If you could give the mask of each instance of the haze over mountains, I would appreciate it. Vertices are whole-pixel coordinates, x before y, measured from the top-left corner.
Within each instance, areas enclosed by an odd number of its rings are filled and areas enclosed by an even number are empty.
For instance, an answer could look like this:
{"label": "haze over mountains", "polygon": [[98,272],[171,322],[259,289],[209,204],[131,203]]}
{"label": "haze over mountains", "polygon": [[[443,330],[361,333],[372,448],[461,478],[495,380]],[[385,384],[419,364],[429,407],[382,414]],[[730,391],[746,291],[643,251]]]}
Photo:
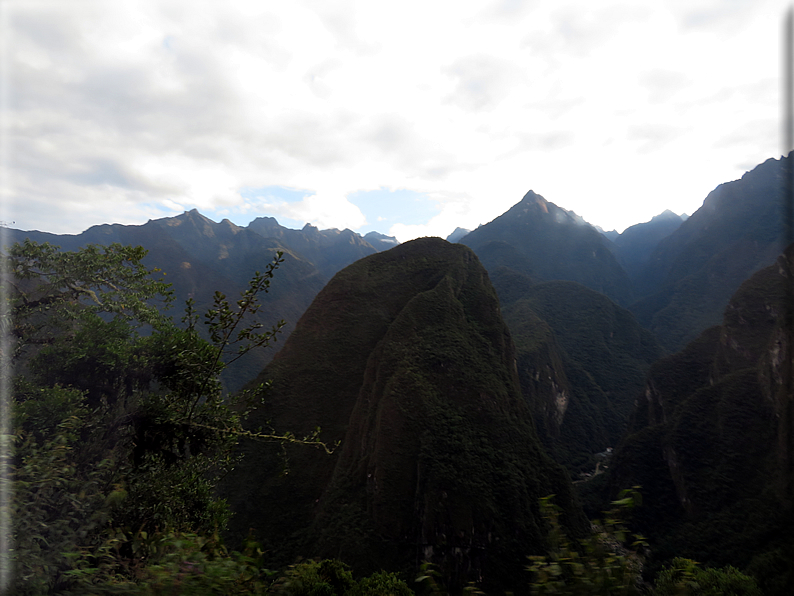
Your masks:
{"label": "haze over mountains", "polygon": [[[621,234],[600,232],[580,218],[531,191],[503,215],[471,232],[459,228],[447,239],[473,247],[489,270],[500,263],[537,281],[557,279],[575,281],[609,296],[613,301],[631,309],[645,327],[654,330],[665,349],[678,349],[705,327],[719,322],[722,308],[741,281],[773,259],[780,249],[779,199],[776,191],[783,161],[770,159],[738,180],[721,185],[709,195],[701,208],[688,220],[667,211],[646,222],[629,227]],[[140,226],[109,224],[93,227],[78,235],[58,235],[35,231],[8,230],[8,241],[30,239],[50,242],[68,250],[90,243],[118,242],[144,245],[150,252],[147,261],[164,269],[170,275],[179,303],[193,295],[201,307],[208,302],[215,288],[234,296],[255,269],[262,266],[276,250],[282,250],[288,262],[301,263],[284,267],[282,284],[271,297],[273,319],[285,318],[289,330],[322,286],[338,271],[361,257],[397,246],[397,239],[373,232],[363,237],[349,230],[320,230],[308,224],[301,230],[285,228],[272,217],[259,217],[243,228],[225,220],[217,224],[194,210],[175,217],[152,220]]]}
{"label": "haze over mountains", "polygon": [[[233,391],[254,380],[274,380],[267,403],[254,413],[250,422],[300,434],[321,426],[324,440],[341,445],[332,457],[290,448],[290,474],[283,476],[281,455],[254,443],[241,446],[246,456],[222,487],[234,511],[229,540],[240,541],[251,527],[281,563],[299,556],[337,556],[366,571],[384,566],[410,573],[421,559],[436,563],[451,586],[461,588],[474,577],[493,590],[521,589],[525,557],[548,549],[537,499],[555,493],[568,531],[576,536],[588,531],[581,503],[591,515],[623,488],[641,484],[648,497],[636,520],[655,546],[655,565],[680,554],[711,564],[742,566],[756,575],[770,594],[791,594],[793,541],[791,456],[790,332],[783,288],[791,276],[791,249],[782,255],[781,180],[790,175],[792,156],[765,162],[735,181],[719,185],[689,219],[667,211],[618,235],[602,232],[531,190],[505,214],[471,232],[456,230],[457,245],[434,237],[404,243],[373,232],[363,237],[349,230],[286,229],[271,217],[259,217],[246,227],[210,220],[195,211],[138,226],[102,225],[72,237],[9,229],[9,240],[49,241],[70,250],[91,242],[139,244],[150,250],[146,264],[162,268],[174,285],[178,303],[192,296],[200,310],[209,306],[215,289],[232,297],[281,250],[285,259],[264,305],[269,321],[287,320],[282,349],[227,372],[225,385]],[[613,448],[616,456],[607,474],[591,475],[603,462]],[[588,480],[575,488],[570,478]]]}
{"label": "haze over mountains", "polygon": [[[267,326],[284,319],[282,339],[289,334],[314,297],[338,270],[364,256],[396,246],[397,239],[371,232],[365,239],[349,230],[320,230],[308,224],[301,230],[293,230],[279,225],[274,218],[260,217],[251,222],[247,228],[239,227],[227,220],[216,223],[193,210],[175,217],[152,220],[140,226],[113,224],[92,227],[78,235],[58,235],[35,231],[8,230],[8,242],[21,241],[27,238],[60,246],[64,250],[73,250],[90,243],[101,244],[118,243],[144,246],[149,252],[143,263],[165,271],[176,295],[174,318],[179,320],[185,300],[194,298],[198,312],[204,312],[211,306],[214,292],[221,291],[230,298],[235,298],[245,289],[254,271],[262,271],[279,250],[283,253],[285,261],[278,273],[278,283],[274,283],[265,300],[267,307]],[[256,374],[272,356],[272,352],[253,355],[251,359],[239,361],[233,369],[225,372],[224,380],[229,390],[236,390]]]}

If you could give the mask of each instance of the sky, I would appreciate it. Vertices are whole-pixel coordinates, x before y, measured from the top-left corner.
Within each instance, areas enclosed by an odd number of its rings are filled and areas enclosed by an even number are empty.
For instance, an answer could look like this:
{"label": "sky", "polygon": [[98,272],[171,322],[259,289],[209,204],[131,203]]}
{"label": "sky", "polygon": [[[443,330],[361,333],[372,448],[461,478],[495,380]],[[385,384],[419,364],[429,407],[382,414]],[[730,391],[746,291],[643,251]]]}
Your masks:
{"label": "sky", "polygon": [[0,221],[13,228],[75,234],[100,223],[140,224],[195,208],[215,221],[227,218],[241,226],[260,216],[273,216],[286,227],[348,228],[363,234],[375,230],[405,241],[419,236],[447,236],[457,227],[472,229],[499,216],[531,190],[606,230],[622,230],[664,211],[692,214],[712,189],[781,154],[781,41],[786,3],[775,0],[538,0],[454,1],[304,0],[204,2],[197,0],[57,0],[0,0]]}

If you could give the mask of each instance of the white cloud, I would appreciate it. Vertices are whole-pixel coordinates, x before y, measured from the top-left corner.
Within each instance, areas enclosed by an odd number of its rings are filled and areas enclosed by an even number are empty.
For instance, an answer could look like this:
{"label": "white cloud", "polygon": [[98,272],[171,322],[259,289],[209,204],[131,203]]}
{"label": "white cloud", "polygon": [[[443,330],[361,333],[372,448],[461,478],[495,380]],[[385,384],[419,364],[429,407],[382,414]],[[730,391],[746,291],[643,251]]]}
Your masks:
{"label": "white cloud", "polygon": [[[89,0],[76,2],[7,2],[4,6],[12,46],[4,83],[10,88],[3,118],[8,170],[1,196],[13,201],[16,226],[74,233],[101,222],[136,223],[180,209],[247,211],[255,204],[275,215],[338,228],[363,226],[364,216],[346,197],[359,189],[400,188],[428,194],[440,203],[441,211],[424,225],[396,226],[389,231],[404,240],[414,234],[446,235],[458,226],[471,228],[497,217],[531,189],[606,229],[625,227],[668,209],[692,213],[716,184],[741,176],[741,168],[778,155],[778,60],[783,4],[777,1],[640,4],[616,1],[593,4],[575,0],[372,3],[362,0],[231,3],[141,0],[116,3]],[[315,193],[298,202],[251,203],[241,196],[242,188],[297,187]]]}

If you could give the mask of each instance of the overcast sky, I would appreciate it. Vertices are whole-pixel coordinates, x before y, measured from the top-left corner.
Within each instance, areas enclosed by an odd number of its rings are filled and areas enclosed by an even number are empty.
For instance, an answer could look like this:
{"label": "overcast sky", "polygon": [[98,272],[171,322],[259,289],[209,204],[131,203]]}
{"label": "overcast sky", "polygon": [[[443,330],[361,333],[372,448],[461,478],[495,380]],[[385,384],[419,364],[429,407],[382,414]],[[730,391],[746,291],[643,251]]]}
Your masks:
{"label": "overcast sky", "polygon": [[447,235],[457,226],[473,228],[502,214],[530,189],[606,230],[621,229],[666,210],[692,214],[712,189],[780,152],[780,46],[785,2],[761,0],[685,1],[540,0],[456,1],[301,0],[205,2],[177,0],[70,1],[0,0],[2,59],[2,220],[16,228],[75,234],[98,223],[140,224],[195,208],[218,222],[225,217],[243,226],[256,216],[271,215],[288,227],[317,226],[381,231],[405,241],[416,236]]}

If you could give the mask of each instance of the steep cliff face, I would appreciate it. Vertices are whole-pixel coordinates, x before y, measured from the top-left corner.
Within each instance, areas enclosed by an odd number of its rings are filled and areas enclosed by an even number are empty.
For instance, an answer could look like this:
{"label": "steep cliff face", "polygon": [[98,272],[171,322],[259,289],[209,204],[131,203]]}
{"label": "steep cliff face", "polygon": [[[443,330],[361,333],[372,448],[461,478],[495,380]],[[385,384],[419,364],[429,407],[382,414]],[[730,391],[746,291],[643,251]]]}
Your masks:
{"label": "steep cliff face", "polygon": [[510,328],[516,345],[517,355],[517,366],[521,388],[526,397],[541,439],[548,449],[552,450],[560,437],[560,431],[571,399],[572,389],[567,377],[562,355],[553,331],[546,321],[539,317],[527,301],[521,300],[505,308],[504,312],[505,320]]}
{"label": "steep cliff face", "polygon": [[707,563],[745,567],[765,583],[769,593],[789,594],[794,580],[788,565],[775,569],[793,551],[790,488],[790,420],[791,388],[789,375],[791,356],[785,345],[790,332],[785,322],[788,258],[784,256],[743,283],[727,305],[722,326],[710,328],[683,350],[652,365],[643,394],[639,395],[630,433],[615,458],[612,477],[613,488],[642,484],[647,500],[637,519],[651,539],[671,550],[656,553],[662,557],[673,552]]}
{"label": "steep cliff face", "polygon": [[289,554],[339,556],[362,568],[410,568],[425,558],[438,563],[453,586],[479,576],[494,589],[519,586],[526,555],[544,549],[537,499],[555,492],[573,532],[582,531],[584,519],[574,502],[568,477],[541,449],[526,402],[521,396],[516,371],[514,347],[486,272],[470,249],[438,239],[421,239],[364,259],[340,272],[316,298],[285,346],[260,377],[273,379],[273,390],[254,423],[269,420],[274,427],[301,433],[321,425],[325,441],[342,443],[332,457],[301,449],[289,449],[290,474],[279,476],[282,459],[254,444],[245,447],[248,455],[226,486],[236,516],[232,528],[242,534],[250,526]]}

